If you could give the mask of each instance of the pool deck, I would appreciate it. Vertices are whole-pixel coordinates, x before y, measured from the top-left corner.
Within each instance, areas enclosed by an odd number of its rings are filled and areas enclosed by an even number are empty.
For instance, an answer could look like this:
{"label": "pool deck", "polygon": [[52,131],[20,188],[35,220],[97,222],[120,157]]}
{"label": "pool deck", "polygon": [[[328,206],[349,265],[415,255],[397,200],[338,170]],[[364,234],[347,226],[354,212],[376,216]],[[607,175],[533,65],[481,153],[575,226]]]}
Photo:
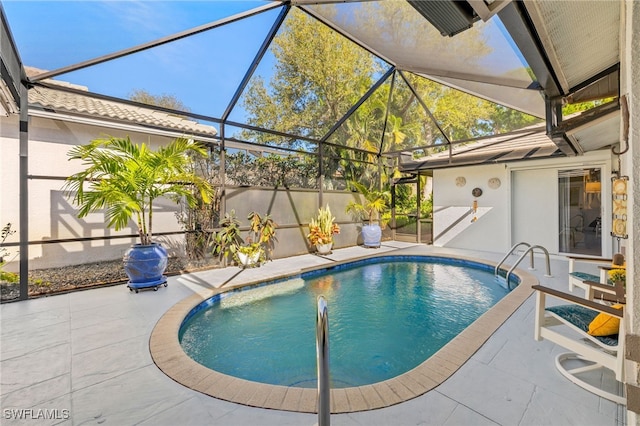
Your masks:
{"label": "pool deck", "polygon": [[[260,268],[242,270],[236,267],[198,272],[169,278],[169,286],[156,291],[130,292],[122,285],[0,305],[0,394],[3,425],[24,424],[203,425],[315,425],[319,419],[316,414],[251,407],[215,398],[182,385],[166,375],[154,362],[150,349],[158,335],[154,331],[158,322],[171,316],[168,312],[180,302],[186,304],[209,296],[222,288],[289,274],[305,269],[384,252],[408,254],[448,254],[497,262],[503,254],[447,249],[397,242],[385,242],[379,250],[356,247],[336,250],[329,256],[306,255],[269,262]],[[448,425],[625,425],[624,408],[579,388],[560,375],[554,365],[555,355],[565,350],[547,341],[537,342],[533,339],[534,297],[527,294],[522,304],[516,303],[488,338],[476,351],[464,343],[460,349],[468,352],[460,367],[436,369],[431,373],[443,375],[442,383],[387,407],[331,415],[333,425],[398,425],[421,424]],[[536,257],[536,271],[526,271],[528,258],[521,265],[523,270],[534,275],[543,285],[567,291],[568,264],[564,258],[551,258],[552,278],[544,277],[544,259]],[[346,392],[334,393],[333,410],[355,403]],[[480,328],[469,333],[476,336],[485,332],[487,326],[480,323]],[[505,263],[510,264],[517,258],[513,255]],[[246,391],[230,390],[235,396]],[[401,388],[393,391],[397,395],[405,391]],[[303,396],[290,395],[299,402]],[[229,388],[223,381],[218,387]],[[46,420],[47,414],[58,418]]]}

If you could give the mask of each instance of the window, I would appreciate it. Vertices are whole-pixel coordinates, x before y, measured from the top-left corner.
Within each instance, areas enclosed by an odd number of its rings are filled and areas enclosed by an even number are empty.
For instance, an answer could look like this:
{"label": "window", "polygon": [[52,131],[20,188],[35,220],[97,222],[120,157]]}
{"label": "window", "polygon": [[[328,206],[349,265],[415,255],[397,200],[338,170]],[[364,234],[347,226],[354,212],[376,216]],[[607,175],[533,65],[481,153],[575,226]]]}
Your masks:
{"label": "window", "polygon": [[601,168],[590,168],[588,169],[559,170],[559,222],[560,226],[559,243],[560,252],[598,256],[602,256],[602,236],[601,227],[602,215],[601,192]]}

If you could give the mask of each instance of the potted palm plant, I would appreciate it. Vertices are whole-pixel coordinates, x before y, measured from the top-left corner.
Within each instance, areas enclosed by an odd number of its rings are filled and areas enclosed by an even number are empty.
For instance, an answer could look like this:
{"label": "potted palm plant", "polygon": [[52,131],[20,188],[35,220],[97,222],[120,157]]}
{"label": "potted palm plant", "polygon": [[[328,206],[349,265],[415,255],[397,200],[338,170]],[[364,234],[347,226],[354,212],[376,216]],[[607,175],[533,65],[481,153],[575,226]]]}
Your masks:
{"label": "potted palm plant", "polygon": [[159,285],[166,284],[165,270],[167,265],[167,252],[160,244],[153,241],[153,201],[160,197],[165,197],[177,202],[184,199],[190,206],[196,203],[192,188],[196,187],[204,203],[210,203],[213,189],[207,180],[193,172],[189,155],[207,156],[207,150],[205,146],[191,139],[178,138],[154,151],[147,144],[135,144],[128,138],[105,137],[92,140],[89,144],[73,147],[68,154],[71,160],[82,160],[86,169],[67,178],[65,189],[67,194],[79,208],[78,217],[82,218],[93,212],[106,209],[107,225],[117,230],[125,229],[133,218],[137,226],[140,242],[131,247],[124,255],[124,267],[129,279],[129,290],[154,287],[156,291]]}
{"label": "potted palm plant", "polygon": [[339,234],[340,230],[339,226],[334,222],[336,218],[332,216],[329,206],[328,205],[324,208],[320,206],[317,216],[311,219],[309,226],[309,233],[307,236],[311,244],[315,246],[318,253],[323,254],[330,254],[333,243],[333,235]]}
{"label": "potted palm plant", "polygon": [[[355,220],[362,220],[367,222],[362,227],[363,242],[365,247],[380,247],[382,234],[382,225],[384,225],[382,218],[382,214],[387,210],[390,196],[388,191],[372,190],[358,182],[351,181],[350,186],[361,194],[365,200],[362,202],[351,201],[346,207],[346,212],[352,214]],[[374,223],[376,221],[381,223]]]}

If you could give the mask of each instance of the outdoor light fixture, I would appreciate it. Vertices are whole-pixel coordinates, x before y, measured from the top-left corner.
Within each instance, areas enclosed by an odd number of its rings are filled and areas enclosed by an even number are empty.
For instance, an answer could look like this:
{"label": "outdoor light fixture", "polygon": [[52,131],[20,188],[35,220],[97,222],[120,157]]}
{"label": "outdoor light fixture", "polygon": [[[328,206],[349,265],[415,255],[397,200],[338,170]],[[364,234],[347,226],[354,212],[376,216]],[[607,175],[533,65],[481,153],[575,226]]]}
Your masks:
{"label": "outdoor light fixture", "polygon": [[466,1],[450,0],[440,0],[436,1],[428,0],[406,0],[412,6],[436,28],[442,35],[451,37],[459,33],[472,27],[473,23],[481,19],[485,22],[492,16],[509,3],[512,0],[470,0]]}
{"label": "outdoor light fixture", "polygon": [[585,185],[585,192],[588,193],[600,193],[601,191],[601,183],[599,182],[587,182]]}

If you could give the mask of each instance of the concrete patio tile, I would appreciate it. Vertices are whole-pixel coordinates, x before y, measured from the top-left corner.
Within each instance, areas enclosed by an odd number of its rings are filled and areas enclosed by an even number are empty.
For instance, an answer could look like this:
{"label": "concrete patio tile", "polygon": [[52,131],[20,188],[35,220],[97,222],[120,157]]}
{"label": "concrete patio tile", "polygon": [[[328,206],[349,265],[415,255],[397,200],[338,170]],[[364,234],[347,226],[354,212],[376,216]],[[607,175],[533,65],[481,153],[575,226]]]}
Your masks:
{"label": "concrete patio tile", "polygon": [[170,407],[177,406],[194,395],[187,389],[176,387],[174,382],[162,375],[158,376],[156,366],[147,366],[79,390],[72,392],[72,402],[74,409],[74,424],[97,423],[105,423],[118,425],[139,423],[152,417]]}
{"label": "concrete patio tile", "polygon": [[317,424],[317,414],[300,413],[284,411],[252,408],[250,407],[236,406],[235,409],[226,413],[222,417],[217,417],[213,423],[214,425],[235,426],[251,426],[255,425],[266,426],[312,426]]}
{"label": "concrete patio tile", "polygon": [[194,396],[180,402],[176,406],[167,407],[137,424],[144,425],[156,426],[195,425],[216,424],[215,419],[202,403],[198,396]]}
{"label": "concrete patio tile", "polygon": [[452,426],[464,425],[485,426],[499,426],[499,424],[476,412],[461,404],[458,404],[450,415],[442,425],[445,426],[451,425]]}
{"label": "concrete patio tile", "polygon": [[[59,397],[69,396],[71,389],[71,379],[69,374],[62,374],[62,375],[46,380],[38,382],[15,391],[2,395],[0,402],[0,409],[21,409],[38,407],[42,408],[46,408],[45,403]],[[71,404],[63,406],[49,406],[52,408],[69,409]]]}
{"label": "concrete patio tile", "polygon": [[[169,286],[156,292],[131,293],[123,286],[119,286],[0,305],[2,407],[34,404],[33,408],[70,408],[72,417],[65,424],[241,425],[312,425],[318,422],[317,414],[255,408],[225,401],[191,390],[168,377],[153,363],[149,354],[149,337],[157,322],[169,308],[177,304],[185,307],[174,314],[173,323],[178,324],[190,308],[204,298],[181,282],[186,279],[193,288],[219,287],[234,275],[236,284],[248,279],[270,279],[273,275],[351,258],[386,253],[394,246],[412,247],[402,253],[420,254],[447,253],[459,254],[461,250],[451,250],[393,242],[378,250],[356,247],[335,250],[330,260],[312,254],[274,261],[252,271],[229,268],[169,278]],[[445,425],[477,424],[524,425],[603,425],[622,426],[620,407],[581,389],[559,375],[553,364],[555,355],[562,350],[555,345],[533,341],[533,301],[530,297],[452,377],[423,395],[413,398],[414,386],[430,386],[448,377],[447,370],[467,355],[467,342],[453,342],[451,355],[432,359],[414,369],[409,377],[412,382],[396,381],[392,386],[384,382],[357,388],[362,400],[350,390],[333,390],[332,406],[357,406],[365,400],[368,408],[386,407],[374,410],[331,415],[333,425],[406,425],[410,424]],[[204,368],[197,371],[181,362],[174,366],[180,375],[186,375],[198,391],[225,390],[252,403],[279,408],[287,397],[287,388],[256,384],[250,389],[230,382],[236,380]],[[155,355],[173,361],[176,347],[177,328],[161,329],[153,342]],[[565,261],[552,261],[553,278],[545,285],[565,290],[567,286]],[[287,398],[297,399],[298,408],[315,410],[317,396],[314,390],[301,390],[299,397],[292,392]],[[468,253],[469,257],[500,258],[500,254]],[[483,339],[483,332],[471,332],[471,339]],[[404,403],[398,393],[410,395]],[[218,290],[206,289],[207,297]]]}
{"label": "concrete patio tile", "polygon": [[548,424],[552,422],[557,425],[563,425],[568,424],[590,426],[617,426],[615,413],[602,413],[598,412],[598,401],[590,406],[576,403],[560,394],[542,389],[536,389],[528,406],[525,411],[520,424],[524,426],[534,426],[542,424]]}
{"label": "concrete patio tile", "polygon": [[0,331],[2,339],[11,337],[17,334],[24,335],[24,329],[35,329],[43,327],[47,327],[63,323],[68,324],[70,316],[69,307],[65,305],[45,310],[17,316],[4,315],[5,309],[3,304],[2,316],[0,326]]}
{"label": "concrete patio tile", "polygon": [[106,348],[100,348],[76,354],[72,356],[73,367],[71,374],[74,391],[84,388],[152,364],[151,358],[145,341],[137,338],[134,338],[115,343]]}
{"label": "concrete patio tile", "polygon": [[76,329],[103,324],[106,322],[117,320],[125,320],[130,324],[137,324],[142,325],[147,323],[141,316],[134,305],[125,301],[119,301],[119,302],[106,305],[99,305],[84,309],[71,312],[71,329]]}
{"label": "concrete patio tile", "polygon": [[146,326],[138,323],[132,324],[130,319],[118,319],[88,326],[76,328],[71,330],[71,342],[73,355],[107,346],[119,342],[133,338],[144,336],[146,332]]}
{"label": "concrete patio tile", "polygon": [[469,360],[459,371],[460,374],[456,374],[437,388],[439,392],[492,420],[500,424],[518,424],[524,411],[527,407],[535,388],[532,383],[517,378],[512,375],[484,365],[473,360]]}
{"label": "concrete patio tile", "polygon": [[[2,361],[23,356],[33,352],[44,350],[57,346],[64,343],[70,344],[70,332],[68,321],[44,326],[26,325],[19,334],[15,329],[0,338],[0,359]],[[4,322],[2,326],[4,330]]]}
{"label": "concrete patio tile", "polygon": [[0,304],[0,316],[3,322],[7,319],[20,318],[34,314],[40,314],[52,310],[56,310],[60,308],[64,308],[69,309],[70,305],[69,300],[69,294],[63,294],[52,297],[43,297],[31,299],[24,301]]}
{"label": "concrete patio tile", "polygon": [[69,343],[61,343],[61,344],[44,349],[31,352],[22,356],[6,360],[0,361],[0,370],[2,373],[0,377],[0,391],[2,395],[10,393],[70,373],[71,369],[71,349]]}
{"label": "concrete patio tile", "polygon": [[17,410],[11,409],[8,412],[3,409],[2,416],[2,426],[28,425],[42,425],[46,426],[53,425],[62,425],[64,426],[73,424],[73,413],[70,398],[70,394],[67,394],[38,404],[30,407],[25,407]]}
{"label": "concrete patio tile", "polygon": [[[373,426],[408,425],[443,425],[457,406],[456,402],[451,400],[436,392],[432,392],[419,398],[412,399],[401,404],[394,405],[383,409],[366,411],[344,415],[332,415],[332,424],[342,425],[343,424],[351,424]],[[357,420],[353,423],[344,421],[344,419],[348,417]]]}

